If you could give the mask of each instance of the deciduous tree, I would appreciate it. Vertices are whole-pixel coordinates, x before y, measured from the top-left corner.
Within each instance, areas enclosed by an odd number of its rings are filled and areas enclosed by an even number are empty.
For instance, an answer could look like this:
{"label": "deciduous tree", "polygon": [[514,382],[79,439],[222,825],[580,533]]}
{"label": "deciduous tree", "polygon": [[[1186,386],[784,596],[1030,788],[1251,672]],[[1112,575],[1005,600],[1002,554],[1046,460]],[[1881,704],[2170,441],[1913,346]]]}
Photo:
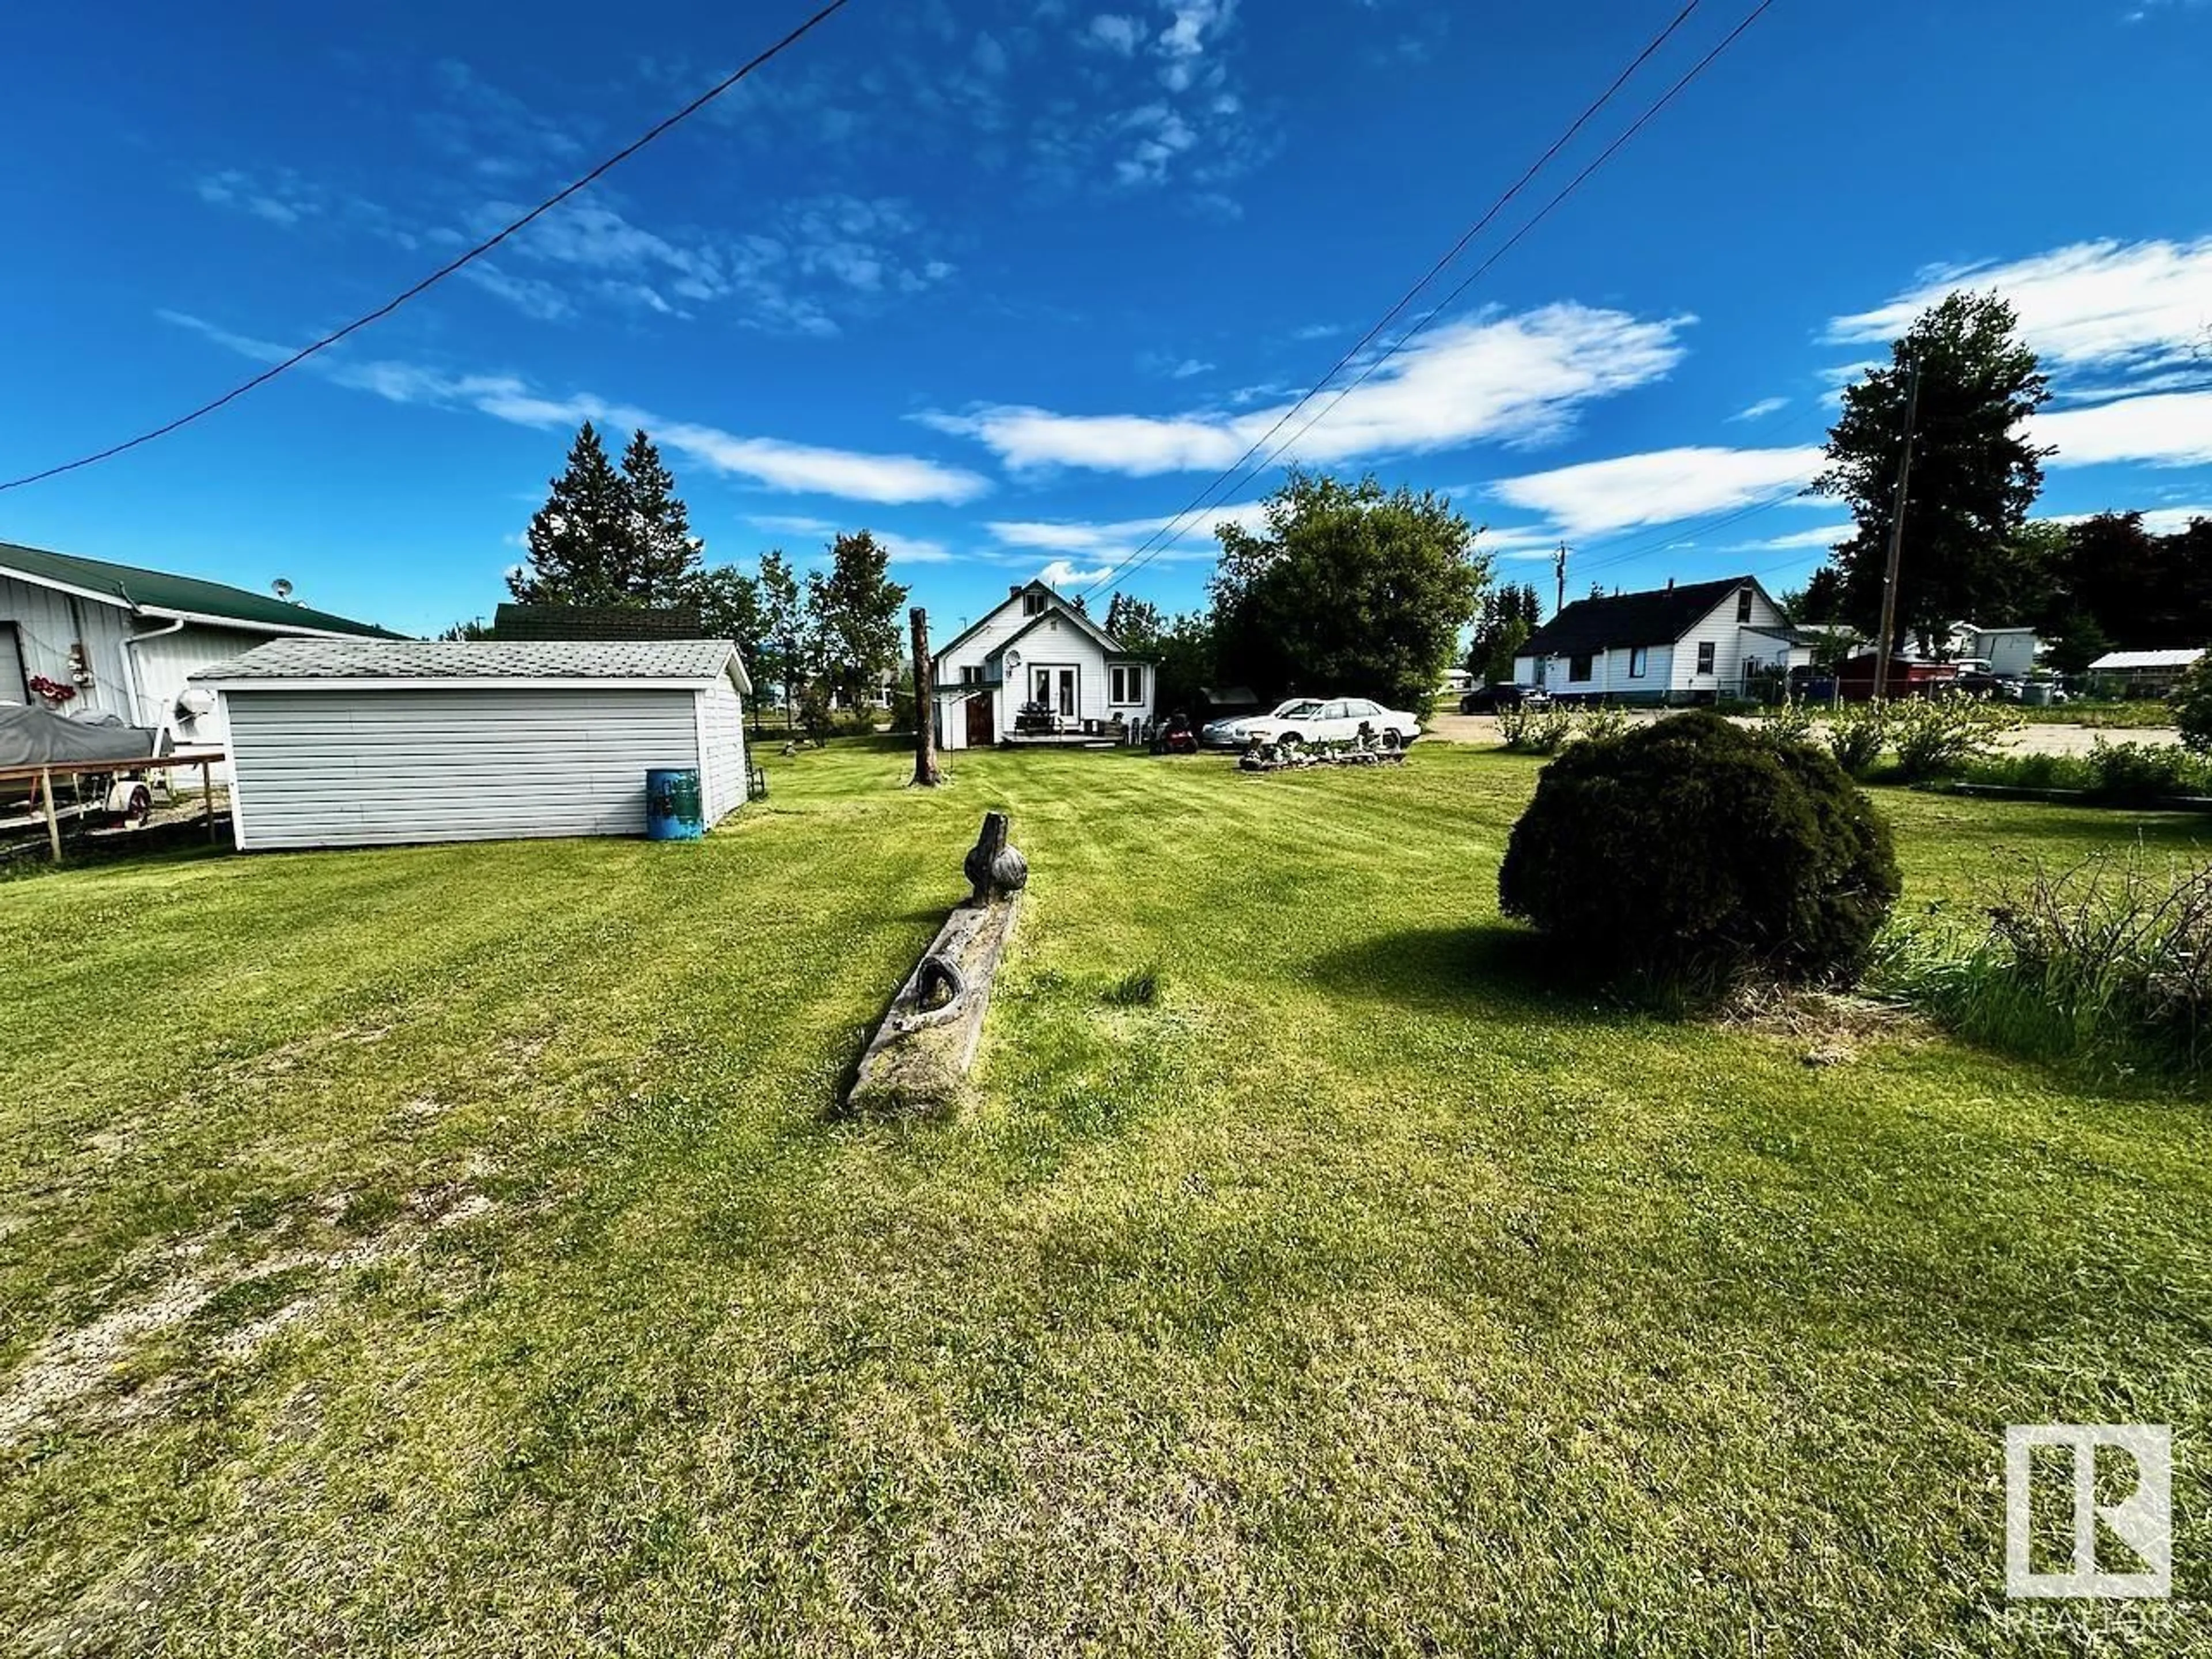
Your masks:
{"label": "deciduous tree", "polygon": [[807,606],[828,682],[850,702],[859,702],[873,686],[883,672],[899,659],[900,611],[907,599],[908,588],[887,579],[888,553],[869,531],[838,535],[831,544],[831,567],[828,574],[810,573],[807,584]]}
{"label": "deciduous tree", "polygon": [[2050,396],[2035,354],[2019,337],[2014,309],[1998,295],[1958,293],[1923,313],[1893,346],[1890,365],[1874,368],[1843,393],[1843,410],[1826,443],[1828,465],[1814,486],[1850,504],[1857,533],[1837,549],[1844,619],[1871,635],[1878,627],[1913,365],[1919,368],[1911,467],[1904,515],[1904,552],[1895,611],[1900,637],[1913,635],[1929,651],[1954,621],[2003,619],[2033,601],[2033,573],[2021,566],[2017,538],[2041,486],[2041,459],[2051,452],[2031,442],[2022,424]]}
{"label": "deciduous tree", "polygon": [[1226,521],[1218,528],[1223,552],[1211,586],[1212,625],[1222,673],[1270,695],[1291,689],[1363,696],[1425,714],[1487,580],[1489,566],[1467,520],[1434,492],[1386,491],[1371,476],[1355,484],[1296,470],[1265,504],[1264,522],[1257,532]]}

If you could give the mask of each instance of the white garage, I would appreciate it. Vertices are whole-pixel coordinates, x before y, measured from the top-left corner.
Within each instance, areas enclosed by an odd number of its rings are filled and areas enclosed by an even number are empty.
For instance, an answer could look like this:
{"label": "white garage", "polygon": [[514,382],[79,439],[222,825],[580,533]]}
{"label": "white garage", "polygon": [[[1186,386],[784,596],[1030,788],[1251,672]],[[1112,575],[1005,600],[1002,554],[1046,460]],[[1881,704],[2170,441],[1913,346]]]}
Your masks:
{"label": "white garage", "polygon": [[282,640],[207,667],[192,678],[221,696],[230,740],[234,833],[240,850],[645,833],[648,769],[697,769],[703,815],[710,826],[743,803],[748,794],[743,697],[752,690],[734,644],[722,641],[432,642],[363,640]]}

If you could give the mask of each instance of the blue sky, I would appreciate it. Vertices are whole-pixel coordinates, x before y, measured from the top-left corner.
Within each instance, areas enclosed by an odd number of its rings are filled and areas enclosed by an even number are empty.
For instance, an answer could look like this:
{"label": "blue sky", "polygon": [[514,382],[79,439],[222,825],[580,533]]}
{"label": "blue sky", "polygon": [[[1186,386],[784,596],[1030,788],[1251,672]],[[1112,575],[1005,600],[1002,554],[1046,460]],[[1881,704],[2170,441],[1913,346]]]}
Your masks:
{"label": "blue sky", "polygon": [[[179,434],[101,466],[0,496],[0,538],[263,586],[282,574],[312,604],[416,631],[489,611],[578,417],[651,427],[678,473],[712,560],[748,566],[765,546],[815,557],[831,530],[870,526],[893,541],[896,574],[948,626],[1040,570],[1077,589],[1185,504],[1381,313],[1674,13],[1670,3],[1459,7],[1402,0],[859,0],[791,53],[540,226],[344,346]],[[1808,474],[1841,378],[1954,280],[2010,291],[2056,381],[2045,512],[2212,509],[2212,175],[2201,163],[2212,8],[2200,0],[1864,0],[1850,7],[1783,0],[1734,50],[1438,321],[1297,441],[1306,462],[1446,490],[1489,534],[1505,575],[1549,583],[1548,546],[1571,543],[1571,591],[1755,569],[1777,586],[1802,578],[1843,514],[1798,501],[1711,526]],[[0,261],[0,472],[27,472],[165,420],[392,293],[609,152],[797,21],[804,6],[758,3],[498,7],[462,0],[335,9],[239,0],[215,7],[12,8],[0,24],[8,256]],[[1705,0],[1663,56],[1468,256],[1478,260],[1747,8]],[[1127,585],[1171,609],[1199,603],[1212,545],[1203,523]]]}

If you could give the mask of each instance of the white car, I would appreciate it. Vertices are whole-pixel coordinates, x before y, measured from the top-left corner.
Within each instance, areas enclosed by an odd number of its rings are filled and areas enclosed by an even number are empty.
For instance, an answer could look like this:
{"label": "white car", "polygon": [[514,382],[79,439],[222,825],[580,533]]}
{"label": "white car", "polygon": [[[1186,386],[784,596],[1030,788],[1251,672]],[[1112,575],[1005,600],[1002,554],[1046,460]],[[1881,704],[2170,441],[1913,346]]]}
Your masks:
{"label": "white car", "polygon": [[1212,746],[1243,747],[1255,738],[1272,744],[1286,738],[1297,742],[1350,742],[1364,726],[1378,741],[1401,745],[1412,743],[1421,732],[1419,720],[1408,712],[1388,709],[1372,701],[1358,698],[1292,698],[1278,704],[1269,714],[1213,721],[1202,729],[1201,742]]}

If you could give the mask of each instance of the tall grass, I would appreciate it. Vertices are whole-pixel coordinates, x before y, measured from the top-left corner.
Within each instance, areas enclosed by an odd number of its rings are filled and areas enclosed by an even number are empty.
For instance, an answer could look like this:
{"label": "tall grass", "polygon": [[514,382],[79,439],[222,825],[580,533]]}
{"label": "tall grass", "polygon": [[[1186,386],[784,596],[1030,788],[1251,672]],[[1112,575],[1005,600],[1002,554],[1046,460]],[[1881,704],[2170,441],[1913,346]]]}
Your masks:
{"label": "tall grass", "polygon": [[1978,936],[1962,937],[1936,915],[1892,926],[1879,945],[1873,981],[1972,1041],[2033,1056],[2078,1060],[2115,1069],[2152,1069],[2194,1077],[2212,1067],[2212,865],[2190,869],[2157,860],[2138,849],[2120,855],[2103,854],[2056,873],[2039,865],[1997,894]]}
{"label": "tall grass", "polygon": [[2076,791],[2094,800],[2118,805],[2154,805],[2173,797],[2212,795],[2212,758],[2196,756],[2175,745],[2130,741],[2115,743],[2098,738],[2088,755],[2010,754],[1984,757],[1960,769],[1960,781],[2014,788]]}

